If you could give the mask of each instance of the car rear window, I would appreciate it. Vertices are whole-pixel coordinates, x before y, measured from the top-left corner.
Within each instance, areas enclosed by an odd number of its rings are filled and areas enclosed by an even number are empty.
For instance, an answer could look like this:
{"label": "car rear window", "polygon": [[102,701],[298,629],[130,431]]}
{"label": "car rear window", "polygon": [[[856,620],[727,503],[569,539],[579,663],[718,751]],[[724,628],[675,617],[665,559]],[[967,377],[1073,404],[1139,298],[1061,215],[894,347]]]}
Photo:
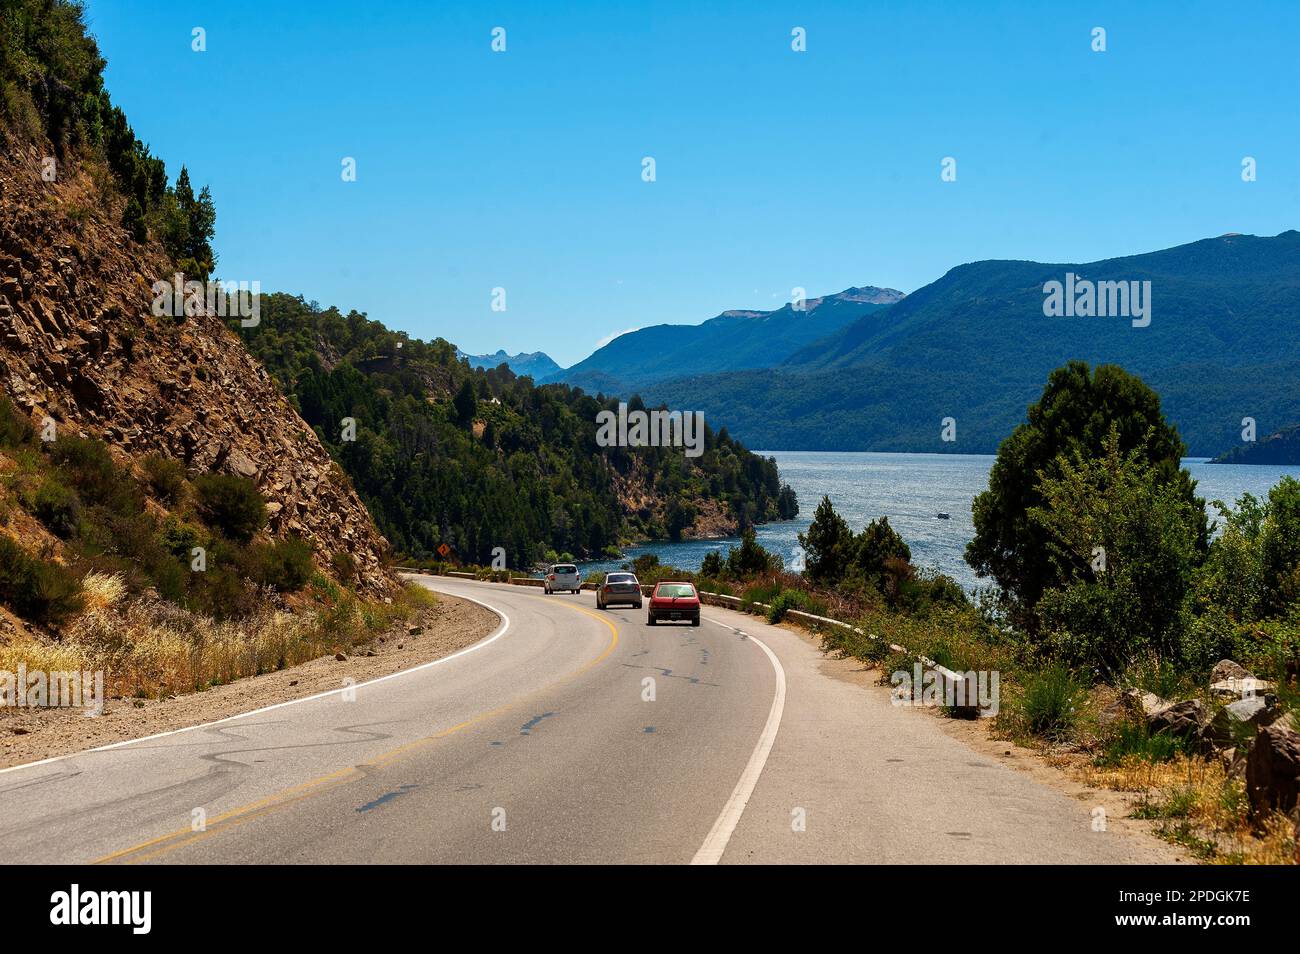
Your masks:
{"label": "car rear window", "polygon": [[612,573],[607,575],[606,582],[613,583],[620,583],[635,582],[635,578],[632,574],[622,573]]}
{"label": "car rear window", "polygon": [[577,569],[575,565],[556,565],[554,568],[554,572],[558,574],[571,574],[576,573]]}
{"label": "car rear window", "polygon": [[694,587],[690,584],[661,584],[658,588],[656,595],[669,598],[680,597],[690,597],[695,595]]}

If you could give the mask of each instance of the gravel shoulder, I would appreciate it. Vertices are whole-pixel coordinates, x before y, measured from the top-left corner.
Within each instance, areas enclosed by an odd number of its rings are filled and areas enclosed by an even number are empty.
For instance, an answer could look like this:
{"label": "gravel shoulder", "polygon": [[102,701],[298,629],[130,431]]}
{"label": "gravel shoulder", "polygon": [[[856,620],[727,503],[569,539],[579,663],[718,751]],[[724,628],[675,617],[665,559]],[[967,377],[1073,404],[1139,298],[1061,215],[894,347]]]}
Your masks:
{"label": "gravel shoulder", "polygon": [[[0,708],[0,769],[218,720],[263,707],[340,688],[347,677],[360,683],[429,662],[464,648],[490,635],[501,622],[496,615],[476,603],[439,593],[437,604],[416,618],[356,649],[343,661],[329,655],[292,668],[244,679],[200,692],[161,700],[109,698],[100,717],[87,717],[81,710]],[[421,627],[419,635],[410,635],[408,628]]]}
{"label": "gravel shoulder", "polygon": [[[960,742],[972,751],[1026,776],[1036,784],[1049,788],[1079,803],[1090,813],[1099,808],[1104,809],[1107,830],[1120,834],[1140,846],[1148,863],[1197,864],[1187,851],[1160,838],[1156,832],[1154,822],[1133,817],[1139,796],[1088,785],[1063,765],[1037,751],[993,736],[989,720],[968,720],[949,718],[938,708],[906,709],[910,717],[928,720],[945,735]],[[818,636],[790,623],[778,625],[821,654],[818,670],[829,678],[856,686],[881,698],[889,698],[890,687],[881,683],[881,671],[856,659],[826,653]]]}

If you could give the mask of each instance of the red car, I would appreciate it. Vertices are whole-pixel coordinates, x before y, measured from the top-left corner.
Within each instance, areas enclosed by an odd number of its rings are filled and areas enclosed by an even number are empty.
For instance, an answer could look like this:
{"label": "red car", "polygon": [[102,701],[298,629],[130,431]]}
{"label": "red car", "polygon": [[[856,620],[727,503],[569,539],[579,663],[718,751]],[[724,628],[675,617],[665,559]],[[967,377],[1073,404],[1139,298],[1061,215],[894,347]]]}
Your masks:
{"label": "red car", "polygon": [[650,597],[648,613],[648,624],[654,626],[659,620],[689,620],[693,626],[700,626],[700,602],[698,594],[693,584],[688,582],[659,582],[655,587]]}

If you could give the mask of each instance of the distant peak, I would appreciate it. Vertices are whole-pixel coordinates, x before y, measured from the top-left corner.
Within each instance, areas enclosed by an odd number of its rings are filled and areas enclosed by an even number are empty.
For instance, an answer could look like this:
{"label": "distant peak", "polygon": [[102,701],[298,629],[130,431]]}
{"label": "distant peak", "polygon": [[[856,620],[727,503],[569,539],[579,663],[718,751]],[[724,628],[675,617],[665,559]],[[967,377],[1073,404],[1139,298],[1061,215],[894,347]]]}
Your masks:
{"label": "distant peak", "polygon": [[[883,305],[893,304],[903,299],[906,294],[898,290],[873,286],[854,286],[837,293],[806,298],[804,302],[805,311],[814,311],[824,303],[835,301]],[[791,307],[791,303],[787,303],[774,311],[767,311],[748,309],[734,309],[721,312],[718,317],[727,318],[759,319],[772,317]]]}
{"label": "distant peak", "polygon": [[894,289],[871,286],[853,286],[835,295],[827,297],[844,300],[877,304],[892,304],[905,298],[905,293]]}

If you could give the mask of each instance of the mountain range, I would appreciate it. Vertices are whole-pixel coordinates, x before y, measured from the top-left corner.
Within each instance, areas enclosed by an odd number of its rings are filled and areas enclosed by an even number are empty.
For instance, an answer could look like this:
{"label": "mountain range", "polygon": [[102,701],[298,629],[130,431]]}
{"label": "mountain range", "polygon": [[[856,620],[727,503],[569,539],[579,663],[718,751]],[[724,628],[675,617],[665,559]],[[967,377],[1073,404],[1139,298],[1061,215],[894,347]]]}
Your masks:
{"label": "mountain range", "polygon": [[873,287],[853,287],[833,295],[791,303],[773,311],[729,310],[698,325],[661,324],[622,334],[570,368],[553,373],[545,382],[561,381],[591,390],[618,391],[636,388],[671,377],[766,368],[779,363],[793,351],[816,342],[877,311],[904,299],[902,291]]}
{"label": "mountain range", "polygon": [[494,369],[505,363],[517,376],[528,376],[539,382],[561,371],[560,366],[544,352],[520,353],[512,355],[501,349],[493,354],[485,355],[470,355],[457,350],[457,356],[467,361],[472,368],[487,370]]}
{"label": "mountain range", "polygon": [[[614,394],[639,391],[647,401],[699,411],[753,448],[991,453],[1022,417],[1051,370],[1071,359],[1119,364],[1155,387],[1193,455],[1212,457],[1239,443],[1243,417],[1254,417],[1262,430],[1276,430],[1300,418],[1300,231],[1269,237],[1229,234],[1155,252],[1085,263],[990,260],[961,265],[912,294],[855,288],[809,302],[809,312],[728,312],[698,326],[658,326],[622,336],[553,378]],[[1149,324],[1135,317],[1048,316],[1046,286],[1055,281],[1071,289],[1114,281],[1149,297]],[[956,419],[956,441],[941,440],[941,421]]]}

